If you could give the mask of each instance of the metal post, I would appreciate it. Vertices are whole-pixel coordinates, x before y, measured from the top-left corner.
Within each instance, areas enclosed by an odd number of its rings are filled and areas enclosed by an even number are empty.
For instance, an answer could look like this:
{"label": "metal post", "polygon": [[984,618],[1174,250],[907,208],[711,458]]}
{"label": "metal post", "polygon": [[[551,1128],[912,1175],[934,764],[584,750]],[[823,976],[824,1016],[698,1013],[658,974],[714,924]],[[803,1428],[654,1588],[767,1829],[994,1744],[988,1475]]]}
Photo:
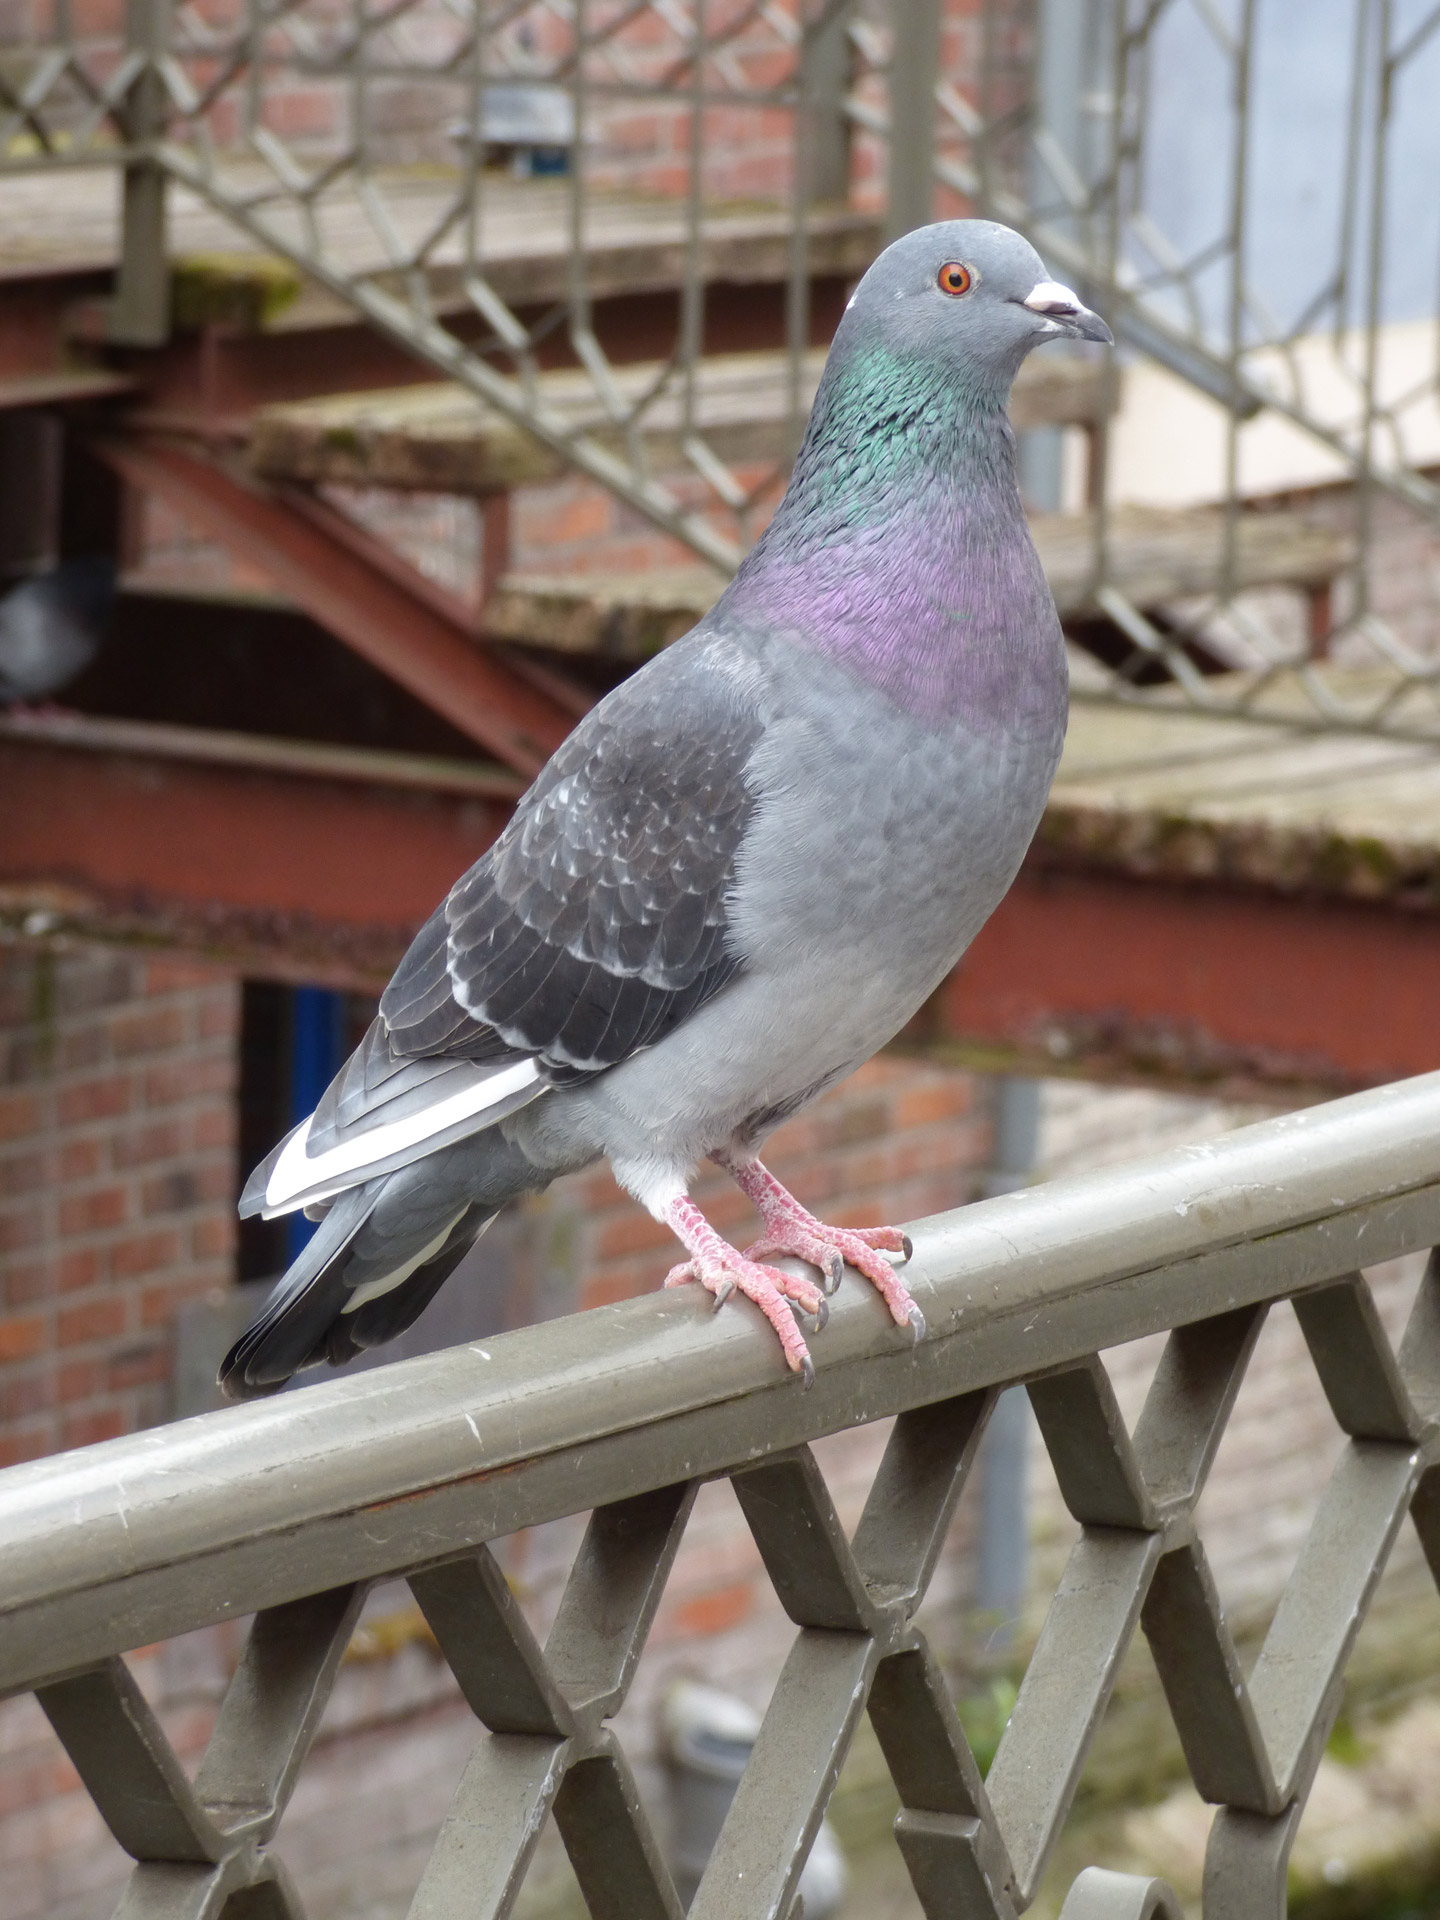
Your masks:
{"label": "metal post", "polygon": [[886,227],[887,242],[930,221],[933,208],[936,101],[935,90],[940,69],[942,0],[896,0],[892,8],[894,39],[889,76],[889,194]]}
{"label": "metal post", "polygon": [[812,202],[844,202],[848,199],[850,166],[850,122],[844,106],[851,76],[850,19],[854,8],[850,0],[825,0],[817,25],[807,32],[801,75],[801,111],[807,115],[805,198]]}
{"label": "metal post", "polygon": [[[1085,82],[1104,69],[1099,65],[1102,43],[1109,39],[1102,14],[1108,0],[1040,0],[1037,9],[1030,140],[1027,151],[1026,194],[1031,214],[1078,244],[1084,239],[1084,221],[1067,208],[1076,182],[1092,182],[1098,157],[1090,101],[1096,89]],[[1063,429],[1057,426],[1031,428],[1019,436],[1019,478],[1025,503],[1036,512],[1058,512],[1062,505]],[[1056,163],[1067,177],[1056,178]]]}
{"label": "metal post", "polygon": [[[992,1656],[1007,1653],[1025,1600],[1028,1556],[1026,1485],[1031,1412],[1024,1388],[1012,1387],[1001,1396],[986,1433],[982,1463],[979,1527],[973,1594],[975,1611],[990,1618],[987,1646]],[[1038,1159],[1041,1085],[1038,1081],[1002,1076],[995,1083],[995,1139],[992,1166],[983,1183],[986,1199],[1014,1191],[1031,1183]]]}
{"label": "metal post", "polygon": [[[154,159],[141,157],[128,162],[123,174],[120,263],[107,333],[114,344],[137,346],[160,345],[169,337],[170,303],[166,213],[166,174]],[[128,52],[141,54],[147,61],[130,88],[123,115],[126,138],[132,147],[146,147],[163,133],[167,122],[167,93],[157,64],[168,48],[173,0],[126,0],[126,44]]]}

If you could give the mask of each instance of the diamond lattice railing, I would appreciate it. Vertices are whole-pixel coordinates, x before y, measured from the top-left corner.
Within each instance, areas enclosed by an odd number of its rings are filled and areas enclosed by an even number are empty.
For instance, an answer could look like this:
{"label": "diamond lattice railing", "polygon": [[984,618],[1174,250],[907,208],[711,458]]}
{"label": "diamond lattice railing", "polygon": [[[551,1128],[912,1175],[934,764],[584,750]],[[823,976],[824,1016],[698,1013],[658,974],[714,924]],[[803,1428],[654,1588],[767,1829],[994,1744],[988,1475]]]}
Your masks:
{"label": "diamond lattice railing", "polygon": [[[1145,1632],[1196,1788],[1218,1807],[1206,1863],[1207,1917],[1284,1915],[1286,1858],[1340,1700],[1345,1665],[1403,1517],[1412,1514],[1433,1571],[1440,1572],[1440,1260],[1430,1259],[1400,1350],[1392,1351],[1354,1257],[1388,1258],[1440,1237],[1440,1191],[1427,1146],[1440,1122],[1440,1076],[1430,1076],[1125,1170],[1013,1195],[916,1228],[916,1278],[933,1332],[917,1350],[886,1330],[861,1289],[842,1290],[813,1394],[774,1380],[763,1336],[746,1322],[657,1297],[355,1379],[0,1475],[0,1524],[10,1575],[0,1596],[0,1679],[33,1688],[113,1833],[138,1862],[119,1911],[129,1920],[299,1914],[296,1892],[271,1845],[370,1582],[403,1572],[464,1697],[485,1729],[427,1863],[411,1913],[432,1920],[507,1914],[551,1813],[596,1920],[679,1920],[678,1899],[611,1721],[625,1699],[702,1479],[727,1476],[796,1636],[692,1911],[699,1920],[785,1915],[860,1714],[868,1709],[901,1801],[895,1836],[930,1920],[1009,1920],[1034,1898],[1132,1635]],[[987,1778],[982,1779],[916,1615],[1000,1387],[1024,1379],[1067,1506],[1081,1527]],[[1195,1526],[1195,1511],[1269,1305],[1291,1298],[1324,1393],[1347,1439],[1253,1669],[1243,1677]],[[120,1657],[125,1647],[255,1607],[257,1618],[192,1786]],[[487,1543],[527,1523],[594,1508],[545,1647],[539,1647]],[[897,1416],[854,1538],[846,1539],[808,1440],[890,1412]],[[1069,1920],[1175,1913],[1168,1888],[1094,1867],[1071,1888]],[[1132,1434],[1096,1349],[1172,1326]]]}

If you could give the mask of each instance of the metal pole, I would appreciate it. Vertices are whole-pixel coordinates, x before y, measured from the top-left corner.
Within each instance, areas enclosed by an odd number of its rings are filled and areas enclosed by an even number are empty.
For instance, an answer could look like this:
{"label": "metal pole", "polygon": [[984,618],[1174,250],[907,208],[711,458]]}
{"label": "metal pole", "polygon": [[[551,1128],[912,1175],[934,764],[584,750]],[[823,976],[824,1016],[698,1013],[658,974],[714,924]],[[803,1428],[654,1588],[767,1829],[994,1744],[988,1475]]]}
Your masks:
{"label": "metal pole", "polygon": [[[170,328],[170,296],[167,252],[166,173],[154,159],[142,158],[128,162],[123,174],[120,261],[107,335],[115,345],[156,346],[167,340]],[[141,54],[147,61],[130,88],[122,116],[130,146],[144,148],[165,132],[168,99],[158,63],[168,49],[171,23],[171,0],[127,0],[125,36],[127,51]]]}
{"label": "metal pole", "polygon": [[[1030,217],[1088,251],[1089,203],[1107,156],[1103,97],[1108,51],[1115,30],[1110,0],[1040,0],[1037,7],[1030,138],[1027,151],[1026,194]],[[1019,439],[1019,474],[1023,496],[1033,510],[1056,513],[1062,506],[1063,428],[1054,426],[1029,429]]]}
{"label": "metal pole", "polygon": [[804,197],[808,201],[846,203],[849,192],[851,126],[844,106],[851,78],[850,22],[854,0],[826,0],[815,24],[806,30],[801,66],[799,111],[806,116],[806,138],[800,143],[805,155]]}
{"label": "metal pole", "polygon": [[[1046,216],[1078,241],[1081,237],[1076,220],[1065,212],[1055,219],[1057,205],[1064,207],[1067,197],[1046,156],[1057,151],[1078,178],[1087,178],[1082,132],[1082,92],[1093,10],[1086,0],[1038,0],[1032,81],[1031,134],[1026,157],[1026,195],[1032,219]],[[1063,430],[1056,425],[1029,428],[1018,437],[1018,468],[1022,493],[1028,507],[1039,512],[1058,512],[1062,506]]]}
{"label": "metal pole", "polygon": [[[1027,1577],[1028,1535],[1026,1488],[1031,1413],[1025,1390],[1014,1386],[1001,1395],[985,1437],[981,1474],[979,1529],[972,1599],[975,1610],[990,1620],[986,1646],[992,1656],[1007,1653],[1024,1604]],[[1038,1160],[1041,1086],[1038,1081],[1002,1076],[995,1081],[995,1142],[992,1166],[984,1181],[984,1197],[991,1198],[1031,1184]]]}
{"label": "metal pole", "polygon": [[887,242],[930,221],[933,208],[936,101],[935,90],[940,70],[942,0],[893,0],[894,43],[889,74],[889,192],[886,231]]}

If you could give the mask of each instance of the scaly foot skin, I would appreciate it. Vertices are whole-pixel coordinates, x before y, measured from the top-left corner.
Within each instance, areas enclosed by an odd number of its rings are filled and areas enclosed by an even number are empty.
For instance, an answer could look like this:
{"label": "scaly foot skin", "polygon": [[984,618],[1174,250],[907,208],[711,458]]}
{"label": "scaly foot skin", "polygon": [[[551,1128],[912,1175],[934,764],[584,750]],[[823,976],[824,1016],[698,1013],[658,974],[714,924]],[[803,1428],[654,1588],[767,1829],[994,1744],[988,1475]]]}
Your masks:
{"label": "scaly foot skin", "polygon": [[926,1335],[925,1321],[919,1307],[883,1255],[884,1251],[900,1252],[907,1262],[914,1250],[908,1235],[893,1227],[854,1229],[831,1226],[816,1219],[758,1162],[725,1158],[719,1160],[761,1212],[766,1230],[759,1240],[744,1250],[747,1260],[764,1260],[784,1256],[798,1257],[821,1269],[826,1293],[834,1293],[847,1263],[868,1278],[884,1300],[896,1324],[910,1327],[917,1342]]}
{"label": "scaly foot skin", "polygon": [[814,1383],[814,1366],[791,1307],[810,1317],[817,1331],[828,1318],[828,1304],[820,1287],[749,1258],[725,1242],[688,1198],[681,1198],[667,1209],[666,1221],[691,1253],[691,1258],[671,1269],[663,1283],[667,1289],[698,1280],[714,1297],[717,1308],[736,1290],[758,1306],[778,1336],[789,1368],[801,1375],[805,1388]]}

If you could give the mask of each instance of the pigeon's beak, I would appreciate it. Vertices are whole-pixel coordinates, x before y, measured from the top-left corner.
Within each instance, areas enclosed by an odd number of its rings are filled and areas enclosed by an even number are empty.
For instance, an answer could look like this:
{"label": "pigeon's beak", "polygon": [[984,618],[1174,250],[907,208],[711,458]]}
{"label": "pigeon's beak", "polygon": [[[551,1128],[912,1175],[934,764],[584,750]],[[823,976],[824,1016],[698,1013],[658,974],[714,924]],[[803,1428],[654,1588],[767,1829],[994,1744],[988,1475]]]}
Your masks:
{"label": "pigeon's beak", "polygon": [[1107,325],[1100,316],[1083,306],[1074,292],[1063,285],[1050,281],[1039,282],[1021,304],[1053,322],[1059,331],[1069,336],[1107,345],[1113,345],[1113,337]]}

